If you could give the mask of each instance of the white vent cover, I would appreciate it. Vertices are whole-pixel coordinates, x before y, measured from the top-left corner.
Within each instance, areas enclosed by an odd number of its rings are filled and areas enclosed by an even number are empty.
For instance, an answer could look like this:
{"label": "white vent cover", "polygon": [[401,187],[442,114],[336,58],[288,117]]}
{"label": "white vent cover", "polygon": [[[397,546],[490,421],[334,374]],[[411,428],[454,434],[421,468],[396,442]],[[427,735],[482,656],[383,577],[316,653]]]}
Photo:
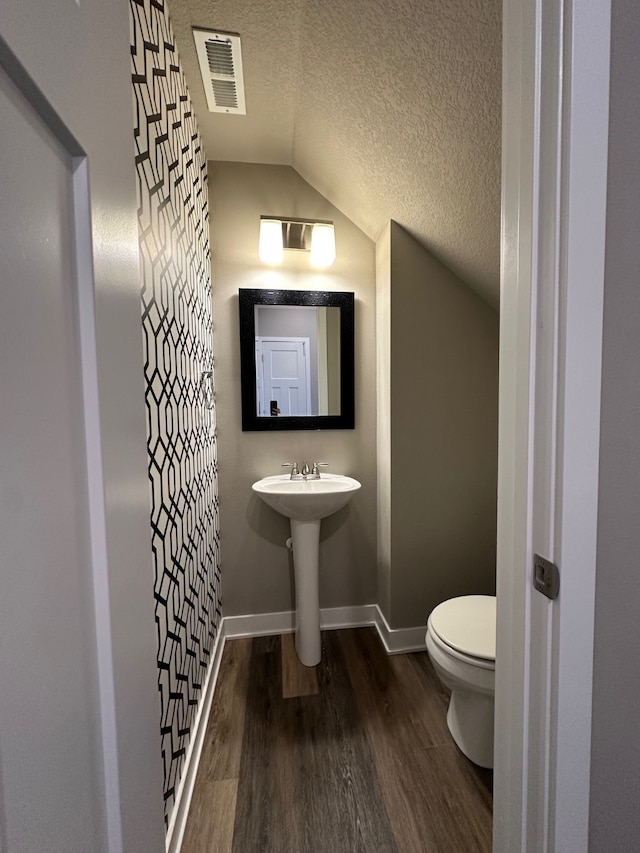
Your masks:
{"label": "white vent cover", "polygon": [[209,111],[219,113],[246,115],[246,111],[240,40],[239,35],[212,31],[194,29],[193,33]]}

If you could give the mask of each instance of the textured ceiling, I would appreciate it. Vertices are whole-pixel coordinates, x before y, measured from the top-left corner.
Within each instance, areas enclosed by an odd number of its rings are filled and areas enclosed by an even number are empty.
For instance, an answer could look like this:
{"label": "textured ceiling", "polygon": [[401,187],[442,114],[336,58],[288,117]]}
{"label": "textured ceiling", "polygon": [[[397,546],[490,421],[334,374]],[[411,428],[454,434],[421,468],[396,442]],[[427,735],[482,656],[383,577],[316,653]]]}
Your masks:
{"label": "textured ceiling", "polygon": [[[288,164],[374,240],[390,218],[397,221],[490,303],[497,306],[499,286],[501,40],[501,0],[204,0],[169,0],[178,47],[209,160]],[[208,113],[191,33],[192,26],[236,32],[241,34],[248,116],[230,116]]]}

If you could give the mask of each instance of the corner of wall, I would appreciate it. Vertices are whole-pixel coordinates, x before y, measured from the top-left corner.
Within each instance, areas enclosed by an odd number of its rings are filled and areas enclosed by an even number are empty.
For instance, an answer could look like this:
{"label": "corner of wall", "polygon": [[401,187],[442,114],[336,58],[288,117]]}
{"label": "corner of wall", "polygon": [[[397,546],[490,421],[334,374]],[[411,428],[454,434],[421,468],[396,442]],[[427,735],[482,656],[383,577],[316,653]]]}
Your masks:
{"label": "corner of wall", "polygon": [[378,602],[384,616],[389,620],[390,612],[391,569],[391,379],[390,375],[391,357],[391,232],[395,223],[389,222],[376,241],[376,372],[377,394],[377,432],[376,437],[377,459],[377,576]]}

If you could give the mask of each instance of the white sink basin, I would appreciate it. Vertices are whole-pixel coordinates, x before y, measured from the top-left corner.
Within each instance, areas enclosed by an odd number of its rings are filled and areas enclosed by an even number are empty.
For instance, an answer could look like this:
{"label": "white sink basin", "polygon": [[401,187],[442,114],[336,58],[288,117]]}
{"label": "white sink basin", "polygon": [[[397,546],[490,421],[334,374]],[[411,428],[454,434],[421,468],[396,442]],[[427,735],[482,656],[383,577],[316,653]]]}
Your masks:
{"label": "white sink basin", "polygon": [[284,516],[297,521],[313,521],[322,519],[336,512],[348,503],[356,491],[361,488],[360,482],[348,476],[326,473],[322,473],[320,479],[291,480],[289,474],[266,477],[252,485],[252,489],[265,503]]}

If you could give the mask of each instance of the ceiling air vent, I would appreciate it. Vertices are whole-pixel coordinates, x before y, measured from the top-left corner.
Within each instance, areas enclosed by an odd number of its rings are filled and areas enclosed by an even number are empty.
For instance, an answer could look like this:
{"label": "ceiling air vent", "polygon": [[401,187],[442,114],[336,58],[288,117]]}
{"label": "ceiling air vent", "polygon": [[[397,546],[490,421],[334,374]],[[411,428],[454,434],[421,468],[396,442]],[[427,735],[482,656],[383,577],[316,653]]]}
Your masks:
{"label": "ceiling air vent", "polygon": [[246,114],[240,40],[238,35],[213,31],[194,29],[193,33],[209,111],[218,113],[237,114]]}

